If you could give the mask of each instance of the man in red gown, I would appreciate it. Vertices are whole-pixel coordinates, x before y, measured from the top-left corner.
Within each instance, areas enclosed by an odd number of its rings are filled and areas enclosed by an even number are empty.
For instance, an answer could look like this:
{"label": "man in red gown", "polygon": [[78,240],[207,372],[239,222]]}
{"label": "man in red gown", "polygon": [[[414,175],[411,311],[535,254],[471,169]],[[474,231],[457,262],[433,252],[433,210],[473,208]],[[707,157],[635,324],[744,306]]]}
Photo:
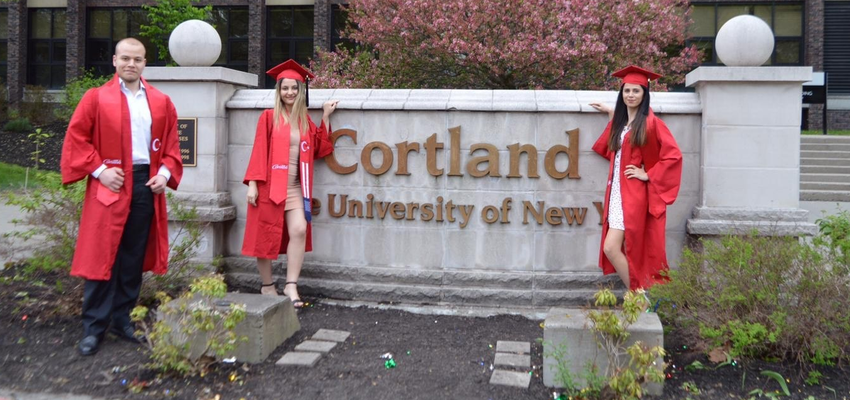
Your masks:
{"label": "man in red gown", "polygon": [[82,98],[71,119],[64,142],[61,163],[62,181],[66,184],[88,179],[71,275],[85,278],[82,314],[84,337],[77,346],[82,356],[96,353],[107,329],[120,338],[138,342],[129,314],[136,303],[141,287],[143,270],[163,275],[167,270],[168,250],[168,232],[165,187],[176,189],[182,176],[182,165],[177,136],[177,114],[171,99],[140,78],[146,62],[144,45],[136,39],[129,38],[118,41],[113,58],[116,74],[113,79],[101,87],[89,90]]}

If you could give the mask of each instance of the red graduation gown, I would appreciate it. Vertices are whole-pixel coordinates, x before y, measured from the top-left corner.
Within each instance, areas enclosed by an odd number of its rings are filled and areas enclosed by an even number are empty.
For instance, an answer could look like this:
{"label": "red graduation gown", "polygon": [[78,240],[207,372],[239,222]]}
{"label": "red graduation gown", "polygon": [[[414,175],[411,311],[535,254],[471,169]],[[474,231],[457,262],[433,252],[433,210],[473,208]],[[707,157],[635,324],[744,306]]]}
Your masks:
{"label": "red graduation gown", "polygon": [[[64,141],[61,159],[61,172],[63,184],[69,184],[88,177],[76,248],[72,264],[71,275],[91,280],[109,280],[129,211],[133,185],[132,145],[129,109],[117,76],[102,86],[86,92],[75,111],[69,124]],[[182,176],[182,164],[177,135],[177,113],[170,98],[143,80],[152,118],[150,158],[150,177],[155,176],[161,165],[165,165],[172,174],[166,186],[176,190]],[[160,275],[166,273],[169,249],[166,198],[164,194],[154,194],[154,215],[147,244],[143,269]],[[98,190],[109,190],[89,175],[104,163],[109,168],[119,166],[125,171],[124,182],[117,201],[107,206],[96,198]]]}
{"label": "red graduation gown", "polygon": [[[621,149],[621,158],[619,174],[625,227],[625,254],[629,263],[630,289],[647,288],[657,282],[665,280],[659,273],[668,268],[665,246],[666,206],[672,204],[676,199],[680,185],[682,166],[682,155],[674,138],[665,123],[650,110],[646,123],[647,140],[645,145],[640,147],[632,147],[629,142],[630,132],[628,132]],[[608,139],[611,128],[610,121],[604,132],[592,147],[594,151],[609,160],[608,182],[605,196],[602,229],[603,244],[608,231],[607,219],[613,174],[615,153],[608,151]],[[644,166],[649,178],[648,183],[637,179],[627,179],[624,174],[626,165]],[[616,272],[613,265],[606,257],[601,244],[599,264],[605,275]]]}
{"label": "red graduation gown", "polygon": [[[285,228],[285,201],[275,205],[269,198],[270,193],[271,153],[271,134],[281,135],[283,147],[288,161],[290,134],[290,125],[281,123],[274,128],[274,110],[268,109],[261,114],[258,123],[252,153],[243,183],[247,185],[249,181],[256,181],[258,188],[257,206],[248,205],[247,218],[242,250],[243,255],[267,259],[276,259],[279,254],[285,254],[289,238],[288,232]],[[301,134],[299,178],[304,198],[312,199],[313,165],[315,159],[325,157],[333,152],[333,146],[329,138],[330,127],[325,127],[324,122],[317,128],[308,115],[308,132]],[[307,222],[306,251],[312,251],[311,224]]]}

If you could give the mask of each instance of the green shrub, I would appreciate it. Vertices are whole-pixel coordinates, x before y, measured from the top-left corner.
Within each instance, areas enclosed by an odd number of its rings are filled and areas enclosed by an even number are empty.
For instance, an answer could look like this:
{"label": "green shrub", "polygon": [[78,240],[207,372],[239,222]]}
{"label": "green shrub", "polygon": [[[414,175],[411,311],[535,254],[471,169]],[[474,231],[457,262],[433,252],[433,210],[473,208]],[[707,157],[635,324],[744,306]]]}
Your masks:
{"label": "green shrub", "polygon": [[821,234],[814,238],[813,244],[826,247],[831,255],[844,263],[846,273],[850,273],[850,212],[844,210],[835,215],[829,215],[815,221],[818,226]]}
{"label": "green shrub", "polygon": [[[205,373],[220,358],[226,357],[234,351],[240,342],[245,342],[247,338],[238,336],[234,333],[236,325],[246,317],[245,305],[230,303],[226,308],[215,303],[226,295],[226,285],[221,274],[206,277],[196,278],[190,286],[190,290],[185,293],[175,302],[166,306],[171,299],[163,293],[159,293],[160,306],[157,312],[163,315],[150,319],[155,320],[151,325],[148,321],[149,308],[138,305],[131,313],[132,318],[145,334],[148,347],[151,352],[151,361],[147,366],[160,372],[185,376],[192,376]],[[190,338],[198,335],[203,338],[193,346]]]}
{"label": "green shrub", "polygon": [[587,311],[586,315],[598,346],[608,361],[606,370],[600,372],[595,364],[585,365],[583,375],[584,387],[577,383],[577,377],[571,371],[569,366],[571,362],[563,345],[553,347],[548,356],[555,358],[555,382],[565,389],[558,399],[610,399],[633,399],[642,398],[645,393],[642,385],[649,382],[660,383],[664,381],[663,369],[655,365],[657,359],[665,355],[664,349],[659,346],[650,348],[638,340],[629,347],[624,346],[630,337],[629,327],[636,322],[639,316],[648,305],[642,293],[630,291],[625,294],[621,309],[617,307],[617,297],[608,288],[595,293],[595,306],[599,309]]}
{"label": "green shrub", "polygon": [[110,80],[112,76],[96,76],[93,70],[87,70],[83,69],[80,76],[79,76],[68,81],[65,87],[65,92],[60,106],[56,109],[55,114],[58,119],[69,122],[73,113],[83,96],[89,89],[101,86]]}
{"label": "green shrub", "polygon": [[21,133],[33,131],[33,127],[29,119],[25,118],[19,118],[8,121],[4,126],[4,130],[7,131]]}
{"label": "green shrub", "polygon": [[685,249],[678,270],[670,271],[671,282],[652,287],[653,296],[671,300],[662,305],[661,313],[680,328],[680,334],[700,336],[710,348],[730,344],[731,357],[741,356],[795,361],[807,368],[812,364],[831,364],[845,357],[850,341],[850,280],[840,253],[834,252],[822,244],[828,239],[823,232],[811,241],[785,237],[747,236],[728,236],[718,240],[701,240],[702,252]]}
{"label": "green shrub", "polygon": [[[23,263],[23,276],[38,281],[44,273],[62,270],[69,272],[77,240],[86,184],[85,180],[69,185],[63,185],[59,173],[44,171],[35,171],[36,186],[26,191],[8,193],[6,200],[7,204],[17,206],[23,211],[24,217],[13,220],[14,223],[23,225],[27,228],[3,234],[7,237],[23,239],[25,242],[34,237],[41,238],[38,245],[30,245],[34,255]],[[155,292],[177,293],[185,288],[189,278],[197,272],[203,269],[203,265],[193,261],[206,223],[197,221],[197,210],[184,204],[169,194],[169,213],[183,222],[177,233],[176,239],[170,240],[169,269],[167,275],[147,277],[139,301],[143,304],[151,304]]]}
{"label": "green shrub", "polygon": [[17,224],[24,224],[28,229],[7,233],[6,235],[28,240],[35,236],[41,237],[40,244],[33,248],[33,257],[27,260],[24,270],[26,276],[39,276],[41,272],[50,272],[60,269],[70,270],[79,228],[79,223],[85,191],[85,181],[66,186],[61,183],[61,176],[54,172],[37,171],[35,175],[38,182],[38,186],[22,193],[9,193],[6,202],[20,208],[25,214],[23,218],[12,220]]}

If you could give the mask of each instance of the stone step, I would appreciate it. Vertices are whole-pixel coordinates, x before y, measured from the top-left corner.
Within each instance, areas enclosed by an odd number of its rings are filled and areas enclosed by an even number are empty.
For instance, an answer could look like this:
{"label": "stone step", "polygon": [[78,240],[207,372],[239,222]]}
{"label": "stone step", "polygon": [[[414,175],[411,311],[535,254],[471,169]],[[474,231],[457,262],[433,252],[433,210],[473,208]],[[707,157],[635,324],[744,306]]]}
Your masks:
{"label": "stone step", "polygon": [[814,158],[837,159],[850,159],[850,151],[846,151],[833,149],[831,150],[801,150],[801,158]]}
{"label": "stone step", "polygon": [[[302,277],[299,281],[299,292],[304,295],[350,300],[375,301],[393,301],[409,303],[440,304],[453,304],[520,307],[564,305],[569,306],[585,306],[592,302],[598,283],[589,283],[582,289],[571,288],[549,289],[508,289],[459,285],[430,285],[403,283],[377,283],[308,278]],[[258,273],[231,272],[225,275],[230,290],[257,292],[261,283]],[[283,283],[284,277],[275,277],[279,284]]]}
{"label": "stone step", "polygon": [[814,143],[827,143],[846,144],[850,144],[850,136],[826,135],[801,135],[801,143],[807,144]]}
{"label": "stone step", "polygon": [[[550,308],[544,323],[543,352],[543,384],[548,387],[557,387],[556,377],[559,363],[569,369],[579,388],[585,386],[584,367],[593,362],[602,372],[606,370],[608,363],[606,355],[599,350],[596,341],[596,335],[592,334],[589,327],[590,322],[586,316],[586,310],[574,308]],[[627,347],[638,341],[649,347],[664,346],[664,334],[662,325],[657,313],[640,313],[637,321],[628,328],[629,336],[624,345]],[[643,385],[648,394],[657,396],[662,394],[663,384],[648,383]],[[653,365],[662,373],[664,368],[663,357],[659,357]],[[561,360],[555,359],[559,349],[566,349],[567,355]],[[627,354],[622,354],[624,364],[628,362]]]}
{"label": "stone step", "polygon": [[815,166],[801,165],[801,173],[806,174],[850,174],[850,166]]}
{"label": "stone step", "polygon": [[[485,272],[473,270],[431,270],[411,268],[370,267],[362,266],[316,264],[307,262],[300,275],[305,279],[313,279],[351,282],[396,284],[421,286],[473,287],[512,290],[544,290],[583,289],[605,285],[619,285],[619,280],[613,275],[602,277],[599,273],[593,272],[554,273],[538,272]],[[227,257],[224,263],[224,271],[228,273],[244,273],[256,275],[256,259],[244,257]],[[273,261],[272,266],[274,276],[286,276],[285,261]]]}
{"label": "stone step", "polygon": [[801,157],[800,162],[801,166],[850,166],[850,158],[839,159],[821,158],[805,158]]}
{"label": "stone step", "polygon": [[828,173],[801,173],[800,178],[801,183],[818,182],[829,182],[846,183],[850,184],[850,168],[847,173],[834,173],[836,174]]}
{"label": "stone step", "polygon": [[850,191],[817,190],[800,190],[800,200],[805,201],[817,201],[840,202],[850,202]]}
{"label": "stone step", "polygon": [[850,191],[850,183],[836,182],[802,182],[801,180],[800,190],[814,190],[837,191]]}
{"label": "stone step", "polygon": [[850,152],[850,143],[801,143],[801,150],[806,151],[846,151]]}

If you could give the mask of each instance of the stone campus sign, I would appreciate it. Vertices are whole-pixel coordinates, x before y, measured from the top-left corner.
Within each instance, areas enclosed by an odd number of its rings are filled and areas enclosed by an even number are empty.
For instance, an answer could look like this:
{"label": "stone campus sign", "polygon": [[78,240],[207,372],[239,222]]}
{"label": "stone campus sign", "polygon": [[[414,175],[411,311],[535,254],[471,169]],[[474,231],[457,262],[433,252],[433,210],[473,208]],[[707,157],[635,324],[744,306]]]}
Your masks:
{"label": "stone campus sign", "polygon": [[[423,90],[311,89],[312,120],[319,121],[319,105],[330,98],[341,100],[332,118],[335,154],[316,165],[314,183],[313,252],[307,255],[299,284],[304,293],[347,299],[428,303],[438,302],[519,306],[584,305],[600,284],[617,280],[602,277],[598,264],[601,235],[601,209],[607,181],[608,162],[591,151],[608,118],[587,105],[593,101],[615,102],[616,92],[527,90]],[[766,228],[777,234],[793,235],[815,231],[799,201],[799,139],[801,84],[811,79],[810,67],[701,67],[687,75],[687,83],[696,93],[652,93],[652,107],[671,129],[683,154],[682,184],[677,201],[667,209],[666,247],[670,263],[675,267],[689,235],[715,235],[735,230]],[[148,68],[144,77],[172,97],[179,115],[196,118],[196,168],[187,168],[177,196],[198,208],[201,220],[210,221],[201,244],[201,258],[224,256],[230,285],[255,292],[260,283],[255,260],[240,256],[247,209],[244,177],[260,112],[273,106],[274,90],[256,90],[257,76],[219,67]],[[273,264],[275,276],[286,276],[284,255]],[[180,221],[172,221],[176,233]]]}

